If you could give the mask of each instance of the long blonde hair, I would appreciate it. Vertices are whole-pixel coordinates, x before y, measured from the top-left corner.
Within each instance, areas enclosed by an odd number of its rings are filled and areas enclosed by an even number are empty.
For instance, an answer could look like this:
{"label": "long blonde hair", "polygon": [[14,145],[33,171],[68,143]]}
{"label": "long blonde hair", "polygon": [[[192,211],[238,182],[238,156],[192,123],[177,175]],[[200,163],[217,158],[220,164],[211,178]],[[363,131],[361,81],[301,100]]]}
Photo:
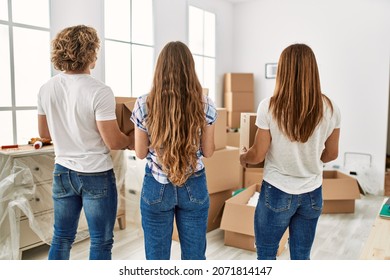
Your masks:
{"label": "long blonde hair", "polygon": [[318,68],[315,56],[311,48],[304,44],[295,44],[286,48],[281,55],[278,64],[275,89],[270,101],[270,107],[273,117],[276,121],[280,130],[292,141],[305,143],[313,133],[316,127],[323,118],[324,110],[324,101],[333,109],[331,102],[321,91],[320,81]]}
{"label": "long blonde hair", "polygon": [[158,160],[169,179],[174,185],[181,186],[195,172],[197,164],[197,155],[200,145],[200,135],[203,133],[206,119],[205,118],[202,88],[196,74],[194,61],[191,53],[187,46],[181,42],[169,42],[162,50],[158,58],[155,70],[152,88],[150,93],[147,98],[148,115],[146,120],[146,124],[151,140],[150,146],[156,151]]}

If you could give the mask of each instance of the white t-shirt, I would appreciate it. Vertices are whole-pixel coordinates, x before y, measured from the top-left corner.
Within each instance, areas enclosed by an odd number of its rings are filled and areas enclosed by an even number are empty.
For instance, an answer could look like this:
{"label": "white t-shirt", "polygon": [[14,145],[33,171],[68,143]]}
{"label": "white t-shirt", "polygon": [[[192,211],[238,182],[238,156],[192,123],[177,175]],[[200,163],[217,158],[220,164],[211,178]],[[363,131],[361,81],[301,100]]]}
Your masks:
{"label": "white t-shirt", "polygon": [[263,179],[277,188],[287,193],[294,194],[300,194],[312,191],[321,186],[322,182],[323,164],[320,158],[325,146],[325,142],[335,128],[340,128],[340,112],[336,104],[332,102],[333,108],[333,115],[330,107],[324,101],[324,115],[323,119],[316,128],[311,136],[306,143],[292,142],[280,131],[269,110],[270,97],[262,100],[258,107],[256,123],[257,127],[262,129],[269,130],[272,138],[270,146],[265,158]]}
{"label": "white t-shirt", "polygon": [[54,144],[55,153],[56,157],[55,162],[74,171],[89,173],[106,171],[113,168],[113,165],[109,149],[105,144],[98,130],[96,121],[115,120],[115,98],[111,89],[88,74],[70,74],[60,73],[52,78],[41,87],[38,96],[38,115],[46,115],[49,130]]}

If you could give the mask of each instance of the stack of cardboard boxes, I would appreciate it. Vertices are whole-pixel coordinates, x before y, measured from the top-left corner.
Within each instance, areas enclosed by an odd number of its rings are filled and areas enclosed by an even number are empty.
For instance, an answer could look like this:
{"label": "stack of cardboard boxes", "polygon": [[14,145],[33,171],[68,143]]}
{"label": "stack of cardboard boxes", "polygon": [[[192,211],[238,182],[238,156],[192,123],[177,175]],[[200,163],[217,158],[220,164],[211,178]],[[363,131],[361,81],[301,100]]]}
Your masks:
{"label": "stack of cardboard boxes", "polygon": [[238,147],[239,145],[239,132],[241,116],[241,112],[254,112],[255,108],[254,99],[254,77],[253,73],[226,73],[224,76],[224,106],[227,110],[227,114],[228,138],[228,145]]}
{"label": "stack of cardboard boxes", "polygon": [[240,128],[240,122],[241,112],[254,112],[254,77],[253,73],[226,73],[224,76],[224,106],[228,112],[227,117],[227,121],[228,127],[233,128]]}

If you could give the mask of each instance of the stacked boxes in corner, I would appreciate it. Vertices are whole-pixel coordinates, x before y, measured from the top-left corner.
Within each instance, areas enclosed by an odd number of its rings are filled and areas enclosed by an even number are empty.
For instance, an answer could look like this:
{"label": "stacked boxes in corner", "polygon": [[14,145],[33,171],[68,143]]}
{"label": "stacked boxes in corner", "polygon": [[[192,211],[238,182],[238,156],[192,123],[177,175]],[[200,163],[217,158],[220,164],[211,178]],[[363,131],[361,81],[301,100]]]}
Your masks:
{"label": "stacked boxes in corner", "polygon": [[240,118],[241,112],[254,112],[255,108],[254,99],[254,77],[253,73],[225,73],[224,78],[224,106],[227,110],[227,123],[229,128],[234,129],[238,129],[240,126]]}

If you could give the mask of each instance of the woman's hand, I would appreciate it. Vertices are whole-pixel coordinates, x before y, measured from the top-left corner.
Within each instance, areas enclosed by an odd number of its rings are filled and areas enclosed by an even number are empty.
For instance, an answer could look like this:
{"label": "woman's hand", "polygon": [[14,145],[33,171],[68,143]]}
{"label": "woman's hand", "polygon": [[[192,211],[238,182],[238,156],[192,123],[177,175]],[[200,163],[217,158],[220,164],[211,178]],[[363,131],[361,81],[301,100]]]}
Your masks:
{"label": "woman's hand", "polygon": [[242,147],[241,149],[240,160],[240,164],[244,167],[246,167],[246,161],[247,149],[246,147]]}

